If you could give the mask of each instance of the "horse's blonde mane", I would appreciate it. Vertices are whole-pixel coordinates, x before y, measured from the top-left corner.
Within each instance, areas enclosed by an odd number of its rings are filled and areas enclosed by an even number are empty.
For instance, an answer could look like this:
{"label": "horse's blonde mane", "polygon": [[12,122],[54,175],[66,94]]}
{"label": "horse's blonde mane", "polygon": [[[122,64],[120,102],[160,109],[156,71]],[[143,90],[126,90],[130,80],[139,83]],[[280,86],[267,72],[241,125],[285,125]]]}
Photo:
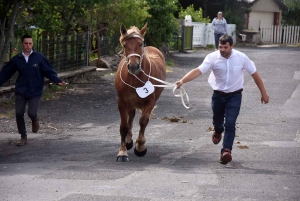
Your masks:
{"label": "horse's blonde mane", "polygon": [[140,31],[140,29],[139,28],[135,26],[131,26],[127,31],[127,35],[128,34],[134,33],[132,32],[139,33]]}
{"label": "horse's blonde mane", "polygon": [[119,40],[121,44],[127,39],[134,36],[134,35],[138,35],[140,38],[144,39],[143,35],[140,34],[140,30],[139,28],[135,26],[131,26],[127,31],[127,33],[123,35],[121,34],[120,38]]}

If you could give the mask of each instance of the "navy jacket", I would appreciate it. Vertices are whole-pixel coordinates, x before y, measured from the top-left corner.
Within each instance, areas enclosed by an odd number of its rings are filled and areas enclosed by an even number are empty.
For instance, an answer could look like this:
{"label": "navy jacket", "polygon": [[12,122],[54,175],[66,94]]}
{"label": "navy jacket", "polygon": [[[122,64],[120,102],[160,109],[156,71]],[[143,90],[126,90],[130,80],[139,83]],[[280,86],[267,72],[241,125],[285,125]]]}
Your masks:
{"label": "navy jacket", "polygon": [[43,92],[44,82],[44,76],[50,80],[55,83],[59,83],[63,81],[58,78],[57,74],[52,66],[46,58],[40,53],[33,51],[30,55],[28,59],[28,63],[26,63],[24,56],[20,53],[12,58],[2,69],[0,72],[0,86],[8,80],[18,71],[18,76],[15,85],[15,94],[23,96],[28,98],[37,97],[41,97]]}

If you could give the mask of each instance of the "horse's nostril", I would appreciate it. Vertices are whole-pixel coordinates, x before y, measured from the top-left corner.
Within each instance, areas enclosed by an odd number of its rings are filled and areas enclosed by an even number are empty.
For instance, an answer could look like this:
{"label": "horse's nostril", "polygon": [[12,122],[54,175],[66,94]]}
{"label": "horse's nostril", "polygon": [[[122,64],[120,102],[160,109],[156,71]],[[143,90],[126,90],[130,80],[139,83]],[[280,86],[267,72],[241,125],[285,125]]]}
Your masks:
{"label": "horse's nostril", "polygon": [[139,68],[139,64],[133,64],[135,65],[131,64],[128,64],[128,69],[138,69]]}

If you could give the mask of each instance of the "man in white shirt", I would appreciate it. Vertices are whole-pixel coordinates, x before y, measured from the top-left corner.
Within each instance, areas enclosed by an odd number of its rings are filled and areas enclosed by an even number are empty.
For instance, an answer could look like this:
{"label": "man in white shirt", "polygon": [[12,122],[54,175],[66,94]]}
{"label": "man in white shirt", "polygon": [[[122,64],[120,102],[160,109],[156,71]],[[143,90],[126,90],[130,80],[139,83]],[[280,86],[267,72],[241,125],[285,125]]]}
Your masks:
{"label": "man in white shirt", "polygon": [[268,103],[269,97],[266,92],[263,82],[255,67],[254,63],[243,53],[233,49],[233,38],[226,34],[219,38],[219,51],[208,54],[201,65],[187,73],[182,79],[176,82],[178,89],[185,83],[188,82],[205,73],[212,71],[208,79],[208,81],[214,92],[212,96],[213,123],[215,132],[212,137],[213,144],[217,144],[221,141],[222,135],[225,129],[223,142],[223,146],[221,150],[220,164],[226,164],[232,160],[231,151],[235,136],[235,128],[236,120],[239,114],[241,104],[244,79],[244,70],[250,74],[253,78],[261,93],[261,103]]}

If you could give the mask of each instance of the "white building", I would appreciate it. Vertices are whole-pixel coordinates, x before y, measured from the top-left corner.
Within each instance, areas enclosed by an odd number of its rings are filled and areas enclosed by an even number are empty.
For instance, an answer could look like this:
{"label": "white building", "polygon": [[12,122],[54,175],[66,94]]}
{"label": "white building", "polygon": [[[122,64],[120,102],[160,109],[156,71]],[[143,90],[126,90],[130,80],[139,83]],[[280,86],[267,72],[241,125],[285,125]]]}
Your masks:
{"label": "white building", "polygon": [[287,7],[279,0],[256,0],[252,1],[253,5],[249,14],[247,14],[246,19],[246,29],[255,31],[259,31],[259,27],[263,26],[274,25],[281,25],[282,13],[282,11],[287,9]]}

